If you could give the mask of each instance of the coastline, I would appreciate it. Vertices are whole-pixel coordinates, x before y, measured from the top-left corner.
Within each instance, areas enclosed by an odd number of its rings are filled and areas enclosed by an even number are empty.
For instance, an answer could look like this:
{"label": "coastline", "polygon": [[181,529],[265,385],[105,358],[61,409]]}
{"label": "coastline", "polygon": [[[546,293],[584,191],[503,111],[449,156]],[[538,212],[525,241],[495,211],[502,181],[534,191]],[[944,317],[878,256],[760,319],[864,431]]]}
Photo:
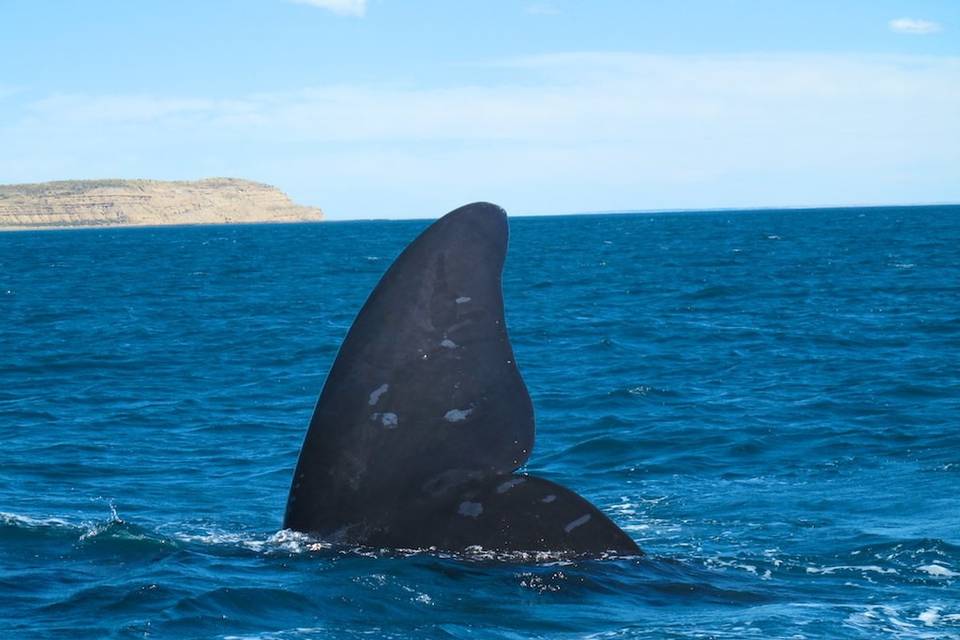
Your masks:
{"label": "coastline", "polygon": [[150,223],[126,223],[91,225],[49,225],[27,226],[0,226],[0,233],[10,233],[44,231],[60,231],[81,230],[86,231],[116,229],[150,229],[196,227],[226,227],[264,225],[276,226],[302,224],[327,224],[331,221],[325,220],[274,220],[252,221],[224,221],[202,222],[181,222],[164,224]]}
{"label": "coastline", "polygon": [[24,184],[0,185],[0,231],[221,224],[309,222],[323,220],[325,216],[321,208],[295,204],[285,193],[270,185],[238,178],[207,178],[195,181],[119,180],[85,180]]}

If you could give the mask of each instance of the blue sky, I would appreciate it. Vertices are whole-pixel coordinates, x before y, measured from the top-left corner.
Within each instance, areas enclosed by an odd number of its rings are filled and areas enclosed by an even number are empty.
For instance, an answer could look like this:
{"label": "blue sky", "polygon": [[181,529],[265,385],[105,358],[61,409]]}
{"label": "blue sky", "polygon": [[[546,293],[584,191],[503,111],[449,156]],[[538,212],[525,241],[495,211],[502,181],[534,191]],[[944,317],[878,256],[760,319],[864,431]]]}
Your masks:
{"label": "blue sky", "polygon": [[356,0],[106,1],[0,0],[0,183],[106,177],[192,179],[208,176],[239,176],[276,184],[299,201],[324,207],[331,219],[378,217],[433,217],[473,199],[495,201],[516,214],[614,210],[960,202],[960,2],[914,0],[692,1]]}

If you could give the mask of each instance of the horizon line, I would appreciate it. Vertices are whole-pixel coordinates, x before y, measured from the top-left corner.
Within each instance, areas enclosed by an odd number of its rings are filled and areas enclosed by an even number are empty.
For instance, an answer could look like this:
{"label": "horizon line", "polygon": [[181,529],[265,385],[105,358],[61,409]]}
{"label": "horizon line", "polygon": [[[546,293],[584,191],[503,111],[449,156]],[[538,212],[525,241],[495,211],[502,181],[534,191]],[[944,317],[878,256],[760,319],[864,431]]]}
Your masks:
{"label": "horizon line", "polygon": [[[568,211],[552,213],[507,213],[510,218],[562,217],[569,216],[650,214],[715,213],[721,213],[779,211],[798,211],[864,209],[945,207],[960,207],[960,201],[934,201],[914,203],[811,205],[728,207],[686,208],[642,209],[623,209]],[[366,221],[401,221],[434,220],[440,217],[385,217],[378,216],[374,217],[327,218],[320,223]]]}

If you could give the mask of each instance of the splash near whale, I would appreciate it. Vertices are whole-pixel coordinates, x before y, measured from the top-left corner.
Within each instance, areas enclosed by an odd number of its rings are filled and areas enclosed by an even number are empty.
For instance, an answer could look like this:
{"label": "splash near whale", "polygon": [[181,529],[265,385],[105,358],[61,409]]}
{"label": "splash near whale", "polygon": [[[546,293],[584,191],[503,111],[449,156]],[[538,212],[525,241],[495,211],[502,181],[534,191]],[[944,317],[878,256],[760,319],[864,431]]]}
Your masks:
{"label": "splash near whale", "polygon": [[515,473],[528,459],[534,443],[535,422],[531,400],[514,358],[505,323],[501,279],[509,234],[505,211],[490,203],[475,203],[454,210],[431,225],[401,253],[368,298],[346,336],[322,390],[301,449],[287,503],[283,527],[317,535],[330,542],[392,548],[459,551],[474,547],[497,551],[551,551],[584,554],[640,554],[635,542],[592,504],[569,489],[539,477]]}

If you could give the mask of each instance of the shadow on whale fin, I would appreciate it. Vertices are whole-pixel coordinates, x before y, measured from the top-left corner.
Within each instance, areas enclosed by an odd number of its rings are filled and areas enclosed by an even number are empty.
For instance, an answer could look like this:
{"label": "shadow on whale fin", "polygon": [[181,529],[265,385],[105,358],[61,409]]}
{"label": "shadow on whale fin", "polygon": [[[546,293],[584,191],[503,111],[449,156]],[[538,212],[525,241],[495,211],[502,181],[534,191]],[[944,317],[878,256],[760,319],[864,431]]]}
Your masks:
{"label": "shadow on whale fin", "polygon": [[[571,491],[535,477],[509,475],[527,461],[534,441],[533,407],[515,361],[505,327],[501,280],[508,239],[506,213],[494,204],[476,203],[456,209],[431,225],[400,254],[370,295],[345,338],[320,395],[296,466],[283,526],[345,543],[457,550],[474,545],[499,550],[637,551],[635,543],[595,508]],[[459,514],[460,504],[485,504],[486,517]],[[593,531],[598,540],[617,540],[616,546],[599,549],[584,534]],[[557,501],[536,502],[533,495],[552,487]],[[522,479],[512,491],[496,492],[504,483]],[[587,520],[565,532],[565,527],[587,515]]]}

